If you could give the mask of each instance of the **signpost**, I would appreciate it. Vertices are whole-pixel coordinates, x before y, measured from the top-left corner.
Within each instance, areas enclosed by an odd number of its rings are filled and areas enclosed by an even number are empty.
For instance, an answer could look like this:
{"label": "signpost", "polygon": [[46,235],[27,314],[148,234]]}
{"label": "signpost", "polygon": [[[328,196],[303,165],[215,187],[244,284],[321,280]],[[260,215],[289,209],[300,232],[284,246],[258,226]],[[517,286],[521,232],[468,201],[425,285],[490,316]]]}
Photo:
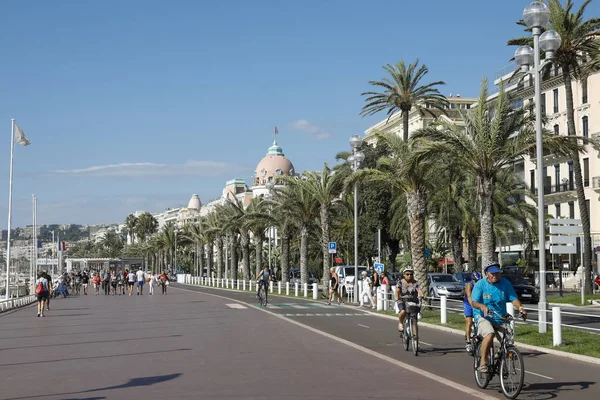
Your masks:
{"label": "signpost", "polygon": [[333,269],[334,265],[334,256],[337,252],[337,243],[335,242],[329,242],[328,245],[329,254],[331,254],[331,266]]}
{"label": "signpost", "polygon": [[[583,265],[583,227],[580,219],[549,219],[550,232],[549,241],[551,254],[577,254],[577,235],[582,237],[580,245],[581,253],[581,299],[582,305],[584,304],[585,282],[585,275]],[[562,260],[559,264],[559,293],[562,298]],[[546,277],[540,277],[540,285],[546,284]]]}
{"label": "signpost", "polygon": [[384,270],[384,264],[382,263],[375,263],[374,265],[374,269],[378,274],[382,274]]}

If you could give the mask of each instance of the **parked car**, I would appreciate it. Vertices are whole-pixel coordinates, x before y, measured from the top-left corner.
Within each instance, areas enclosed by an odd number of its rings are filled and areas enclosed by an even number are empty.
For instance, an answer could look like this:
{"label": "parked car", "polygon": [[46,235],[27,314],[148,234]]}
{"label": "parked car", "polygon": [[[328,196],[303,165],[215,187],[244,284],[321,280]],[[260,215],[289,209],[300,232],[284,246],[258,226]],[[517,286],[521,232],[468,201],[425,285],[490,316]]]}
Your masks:
{"label": "parked car", "polygon": [[[354,276],[355,270],[354,266],[345,265],[345,266],[336,266],[336,272],[338,275],[340,284],[342,288],[342,295],[346,295],[345,285],[352,286],[354,283]],[[360,281],[362,278],[362,271],[367,271],[367,266],[358,266],[358,280]]]}
{"label": "parked car", "polygon": [[431,273],[427,275],[429,282],[429,297],[438,298],[442,295],[454,299],[462,299],[464,296],[464,288],[461,284],[452,274],[436,273]]}
{"label": "parked car", "polygon": [[[301,277],[300,268],[292,268],[289,272],[289,281],[292,286],[296,283],[301,284]],[[308,271],[307,283],[312,289],[312,284],[314,283],[318,283],[318,278],[310,271]]]}
{"label": "parked car", "polygon": [[539,290],[523,277],[519,275],[509,274],[503,274],[502,276],[510,281],[518,297],[522,302],[526,301],[535,304],[539,302]]}

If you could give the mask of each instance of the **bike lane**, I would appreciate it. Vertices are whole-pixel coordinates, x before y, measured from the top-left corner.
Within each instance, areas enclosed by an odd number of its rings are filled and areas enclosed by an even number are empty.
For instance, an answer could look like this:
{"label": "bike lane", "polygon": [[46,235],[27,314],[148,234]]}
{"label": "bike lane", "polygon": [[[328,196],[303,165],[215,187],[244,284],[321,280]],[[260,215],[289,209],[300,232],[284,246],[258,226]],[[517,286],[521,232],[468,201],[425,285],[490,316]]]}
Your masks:
{"label": "bike lane", "polygon": [[[354,306],[326,306],[324,302],[320,302],[269,294],[270,303],[265,310],[276,314],[382,354],[466,386],[476,388],[472,366],[473,360],[465,351],[463,336],[440,330],[421,326],[419,335],[421,351],[418,357],[404,350],[399,337],[396,320],[369,312]],[[554,398],[567,399],[598,398],[600,394],[600,386],[597,382],[600,375],[600,366],[575,360],[521,348],[525,365],[525,385],[518,399],[545,399]],[[188,289],[224,296],[258,306],[258,302],[254,293],[193,286],[181,285]],[[502,396],[499,380],[496,376],[490,383],[485,392],[495,396]]]}

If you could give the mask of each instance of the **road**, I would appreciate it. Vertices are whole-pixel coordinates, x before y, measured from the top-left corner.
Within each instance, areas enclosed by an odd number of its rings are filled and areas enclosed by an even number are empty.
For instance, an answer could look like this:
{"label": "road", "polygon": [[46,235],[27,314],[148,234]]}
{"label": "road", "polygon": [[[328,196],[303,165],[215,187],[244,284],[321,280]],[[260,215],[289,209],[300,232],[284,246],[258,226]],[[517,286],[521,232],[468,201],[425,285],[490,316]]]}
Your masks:
{"label": "road", "polygon": [[[475,388],[472,367],[472,358],[468,356],[464,349],[464,340],[461,336],[433,329],[421,327],[420,334],[422,353],[417,357],[401,348],[397,331],[397,323],[393,320],[364,312],[353,306],[332,306],[328,308],[322,303],[317,306],[312,302],[283,297],[270,296],[271,302],[266,311],[348,341],[417,368],[428,371],[462,385]],[[548,399],[552,398],[567,399],[598,398],[600,394],[600,386],[597,382],[600,375],[600,366],[535,351],[523,350],[527,374],[525,375],[526,385],[518,399]],[[250,293],[227,291],[203,287],[182,286],[189,290],[218,295],[250,303],[256,304],[255,296]],[[494,396],[502,397],[497,377],[485,392]]]}
{"label": "road", "polygon": [[[389,326],[389,322],[354,310],[344,309],[344,316],[327,318],[316,314],[333,308],[307,308],[297,300],[286,308],[281,304],[266,312],[214,294],[225,294],[215,290],[194,291],[172,285],[169,295],[141,296],[81,296],[53,301],[46,318],[38,318],[33,305],[0,315],[0,371],[3,382],[0,400],[33,399],[97,400],[102,399],[365,399],[395,399],[399,398],[424,399],[441,398],[452,400],[475,398],[490,398],[491,391],[482,394],[474,390],[471,382],[466,386],[450,382],[421,371],[411,371],[395,360],[384,357],[384,353],[398,358],[399,348]],[[432,363],[428,358],[443,359],[457,357],[466,362],[461,349],[447,348],[426,353],[423,358],[405,360],[429,370]],[[297,320],[347,338],[359,344],[344,343],[294,324]],[[252,294],[231,294],[233,297],[253,301]],[[297,317],[296,313],[306,311],[309,317]],[[371,328],[356,326],[362,322]]]}

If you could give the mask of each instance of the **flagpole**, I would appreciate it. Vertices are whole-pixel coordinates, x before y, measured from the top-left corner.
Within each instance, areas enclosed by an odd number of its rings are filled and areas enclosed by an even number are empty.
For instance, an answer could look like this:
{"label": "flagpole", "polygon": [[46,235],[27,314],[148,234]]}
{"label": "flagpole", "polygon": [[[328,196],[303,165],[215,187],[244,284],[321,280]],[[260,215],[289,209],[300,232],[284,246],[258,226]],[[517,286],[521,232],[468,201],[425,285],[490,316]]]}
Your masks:
{"label": "flagpole", "polygon": [[7,243],[7,247],[6,274],[7,272],[6,281],[6,299],[9,299],[9,291],[10,269],[10,259],[11,241],[10,243],[11,235],[12,209],[12,197],[13,175],[13,168],[14,146],[14,130],[15,120],[14,118],[10,120],[12,125],[11,130],[11,148],[10,157],[9,180],[9,193],[8,216],[8,226]]}
{"label": "flagpole", "polygon": [[[36,240],[35,237],[35,195],[32,194],[32,240],[31,259],[29,275],[30,275],[30,285],[33,289],[33,283],[36,281],[32,278],[34,277],[35,253]],[[29,292],[32,293],[32,291]]]}
{"label": "flagpole", "polygon": [[37,228],[37,198],[34,194],[34,236],[35,240],[34,259],[34,278],[37,279],[38,269],[38,249]]}

